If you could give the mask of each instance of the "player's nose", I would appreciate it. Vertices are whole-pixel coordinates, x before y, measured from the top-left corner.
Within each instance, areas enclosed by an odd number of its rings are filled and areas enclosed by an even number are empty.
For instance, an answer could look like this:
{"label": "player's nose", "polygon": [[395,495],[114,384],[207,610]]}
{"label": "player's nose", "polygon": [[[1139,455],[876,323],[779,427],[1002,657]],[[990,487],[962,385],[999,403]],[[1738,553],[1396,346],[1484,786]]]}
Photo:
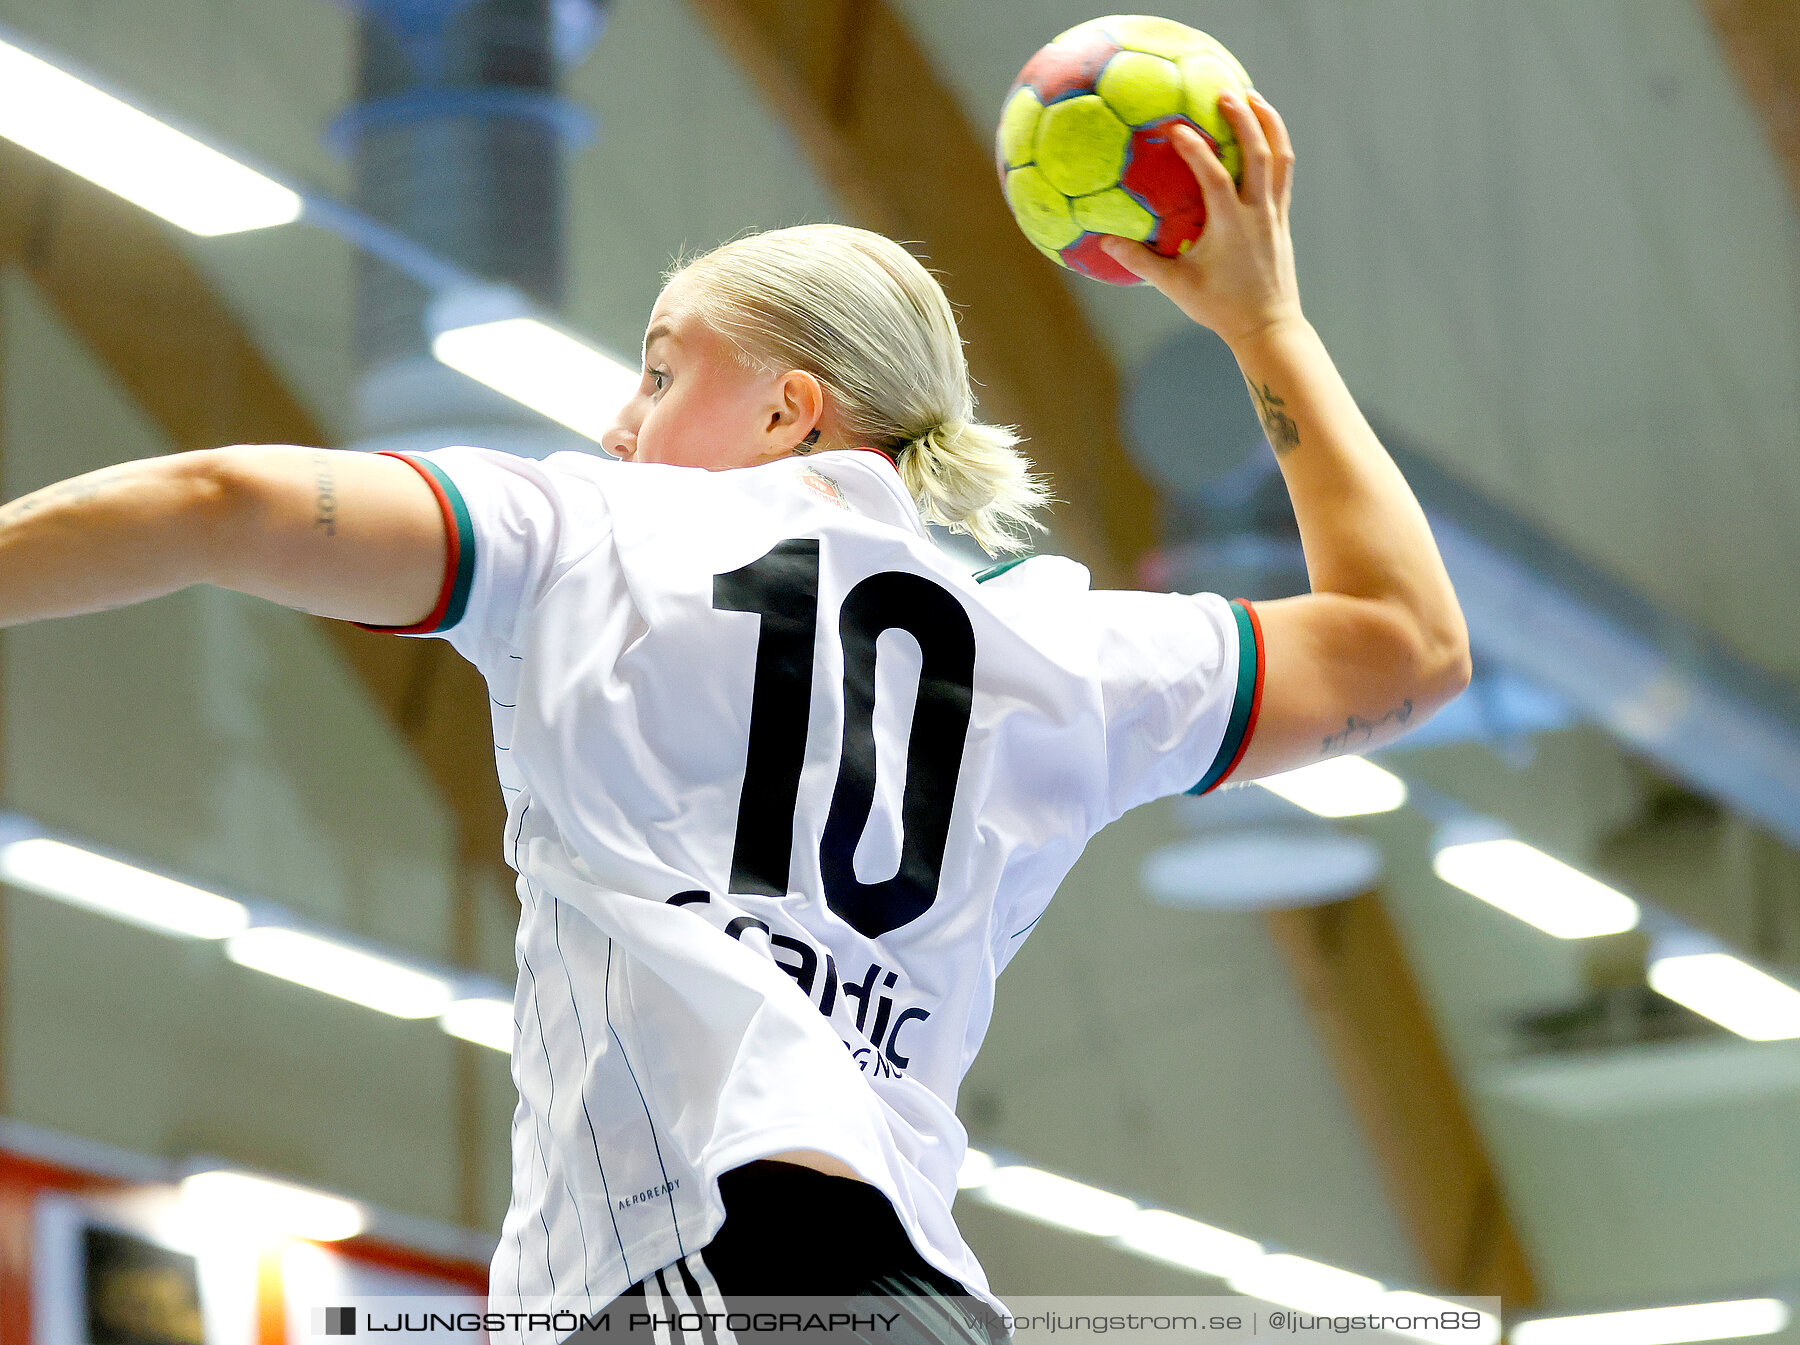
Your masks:
{"label": "player's nose", "polygon": [[600,442],[601,449],[614,458],[629,460],[633,455],[635,448],[635,434],[624,428],[621,423],[616,422],[603,432]]}

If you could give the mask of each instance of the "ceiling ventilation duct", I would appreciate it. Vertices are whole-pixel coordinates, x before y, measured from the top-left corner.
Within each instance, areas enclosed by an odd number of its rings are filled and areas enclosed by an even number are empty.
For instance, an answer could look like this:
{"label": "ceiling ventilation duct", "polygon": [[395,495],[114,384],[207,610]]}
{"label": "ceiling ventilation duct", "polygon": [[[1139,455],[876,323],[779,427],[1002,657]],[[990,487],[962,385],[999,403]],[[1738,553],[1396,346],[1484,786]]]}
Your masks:
{"label": "ceiling ventilation duct", "polygon": [[[1401,436],[1376,426],[1424,507],[1466,615],[1476,656],[1476,681],[1469,692],[1400,745],[1419,746],[1466,735],[1522,751],[1525,734],[1579,717],[1603,726],[1679,779],[1800,846],[1800,697],[1792,686],[1743,662],[1691,623],[1656,606],[1409,448]],[[1143,467],[1168,493],[1167,547],[1144,566],[1143,580],[1155,586],[1265,599],[1309,591],[1298,536],[1280,473],[1262,439],[1233,358],[1215,335],[1187,326],[1147,358],[1131,382],[1127,414],[1131,441]]]}
{"label": "ceiling ventilation duct", "polygon": [[[1234,357],[1220,339],[1202,327],[1190,326],[1178,331],[1142,363],[1132,379],[1127,405],[1129,439],[1138,461],[1162,489],[1167,511],[1163,531],[1169,542],[1144,565],[1141,580],[1153,587],[1265,600],[1307,592],[1310,587],[1299,535],[1284,481],[1267,445]],[[1467,693],[1396,745],[1402,750],[1472,740],[1485,741],[1516,765],[1530,760],[1530,734],[1567,725],[1575,718],[1568,704],[1530,680],[1483,660]]]}
{"label": "ceiling ventilation duct", "polygon": [[[353,0],[361,17],[357,104],[336,118],[327,137],[354,164],[355,204],[360,211],[469,275],[511,289],[551,313],[563,299],[564,151],[592,135],[592,118],[556,93],[560,67],[584,55],[598,37],[607,11],[599,0]],[[535,456],[566,448],[593,451],[593,443],[437,362],[428,348],[427,317],[434,295],[418,278],[366,252],[358,258],[357,350],[360,376],[356,412],[360,448],[428,448],[467,441]]]}
{"label": "ceiling ventilation duct", "polygon": [[1800,847],[1800,696],[1791,684],[1751,666],[1694,624],[1656,605],[1457,480],[1384,430],[1383,437],[1424,506],[1468,621],[1477,659],[1528,678],[1647,757],[1671,777],[1769,828],[1791,845]]}

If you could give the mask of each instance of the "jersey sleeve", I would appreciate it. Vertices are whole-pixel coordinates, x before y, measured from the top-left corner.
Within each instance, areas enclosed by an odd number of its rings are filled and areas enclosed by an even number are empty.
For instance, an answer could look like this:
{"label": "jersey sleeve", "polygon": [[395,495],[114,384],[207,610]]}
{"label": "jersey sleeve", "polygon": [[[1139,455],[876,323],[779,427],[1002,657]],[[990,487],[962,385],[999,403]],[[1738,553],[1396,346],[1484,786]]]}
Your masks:
{"label": "jersey sleeve", "polygon": [[1241,759],[1255,729],[1261,698],[1263,663],[1260,626],[1252,603],[1208,593],[1194,595],[1101,591],[1088,595],[1098,618],[1099,669],[1105,717],[1110,792],[1116,814],[1150,800],[1177,793],[1204,794],[1223,782]]}
{"label": "jersey sleeve", "polygon": [[553,576],[568,530],[568,480],[541,462],[496,450],[458,446],[422,452],[384,453],[408,464],[428,483],[442,511],[448,545],[444,572],[435,605],[421,622],[403,627],[357,623],[366,629],[407,636],[441,636],[480,667],[482,646],[494,643],[509,649],[517,644],[525,615]]}

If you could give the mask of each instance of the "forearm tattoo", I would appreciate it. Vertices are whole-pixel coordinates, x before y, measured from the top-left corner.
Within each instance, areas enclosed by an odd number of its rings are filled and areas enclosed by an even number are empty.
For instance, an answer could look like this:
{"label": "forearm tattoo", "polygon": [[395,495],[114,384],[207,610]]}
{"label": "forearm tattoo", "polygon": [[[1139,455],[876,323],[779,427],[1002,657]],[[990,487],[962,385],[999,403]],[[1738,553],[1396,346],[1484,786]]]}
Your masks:
{"label": "forearm tattoo", "polygon": [[7,505],[4,509],[0,509],[0,526],[10,525],[19,521],[37,509],[42,502],[37,493],[20,498]]}
{"label": "forearm tattoo", "polygon": [[1267,384],[1260,386],[1245,379],[1256,403],[1258,415],[1270,444],[1279,457],[1299,446],[1300,436],[1296,422],[1284,411],[1285,403]]}
{"label": "forearm tattoo", "polygon": [[17,522],[44,506],[63,503],[86,504],[97,498],[104,489],[137,474],[133,466],[122,465],[101,470],[55,484],[20,498],[0,509],[0,527]]}
{"label": "forearm tattoo", "polygon": [[333,471],[329,457],[324,452],[315,452],[312,457],[315,474],[316,502],[316,514],[313,527],[322,529],[327,536],[335,536],[337,504]]}
{"label": "forearm tattoo", "polygon": [[1366,720],[1354,715],[1349,716],[1344,730],[1327,736],[1322,741],[1321,751],[1325,757],[1342,753],[1349,747],[1365,745],[1372,741],[1379,729],[1391,722],[1404,726],[1410,721],[1414,707],[1410,699],[1406,699],[1378,720]]}

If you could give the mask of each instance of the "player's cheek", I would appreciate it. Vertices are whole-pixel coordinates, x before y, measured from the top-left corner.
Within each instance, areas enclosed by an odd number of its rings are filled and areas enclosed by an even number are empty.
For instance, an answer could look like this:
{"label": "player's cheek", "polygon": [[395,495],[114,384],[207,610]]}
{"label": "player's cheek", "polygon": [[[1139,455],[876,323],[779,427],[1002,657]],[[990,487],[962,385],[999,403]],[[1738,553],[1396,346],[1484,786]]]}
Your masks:
{"label": "player's cheek", "polygon": [[639,409],[640,413],[636,432],[639,460],[663,461],[657,450],[668,438],[670,420],[679,418],[672,413],[673,392],[665,390],[660,396],[644,396]]}
{"label": "player's cheek", "polygon": [[717,450],[720,431],[719,419],[705,400],[689,397],[677,399],[666,398],[657,406],[660,461],[683,466],[706,466],[709,452]]}

